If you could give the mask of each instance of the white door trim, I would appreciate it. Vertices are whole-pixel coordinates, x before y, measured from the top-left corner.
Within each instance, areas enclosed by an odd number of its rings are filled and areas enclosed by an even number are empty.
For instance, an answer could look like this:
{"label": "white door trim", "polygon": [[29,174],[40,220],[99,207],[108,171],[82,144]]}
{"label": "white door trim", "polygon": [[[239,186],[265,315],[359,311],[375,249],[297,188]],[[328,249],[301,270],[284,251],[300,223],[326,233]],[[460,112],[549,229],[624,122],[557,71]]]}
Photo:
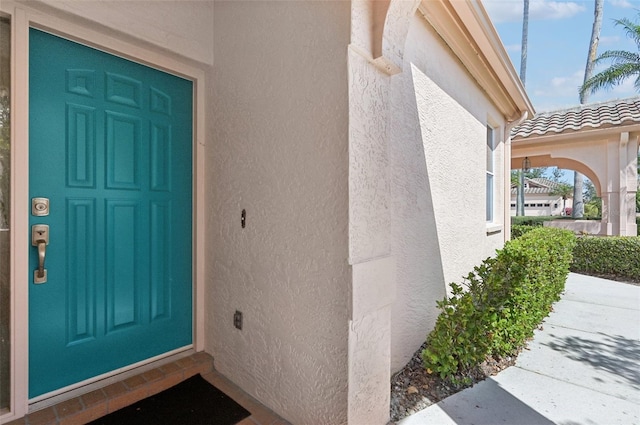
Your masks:
{"label": "white door trim", "polygon": [[29,186],[28,148],[29,106],[28,102],[29,78],[29,27],[35,27],[99,49],[191,80],[194,84],[193,211],[193,275],[195,279],[194,291],[193,344],[195,351],[204,350],[204,340],[205,206],[204,186],[205,180],[204,166],[205,154],[205,72],[203,68],[164,51],[160,48],[145,47],[147,43],[137,43],[122,40],[116,36],[74,23],[70,19],[51,15],[29,6],[3,0],[0,10],[12,16],[12,105],[11,230],[11,317],[12,323],[11,358],[11,413],[0,417],[2,422],[21,417],[29,412],[28,387],[28,292],[29,288],[28,257],[29,248],[27,239],[29,210],[28,190]]}

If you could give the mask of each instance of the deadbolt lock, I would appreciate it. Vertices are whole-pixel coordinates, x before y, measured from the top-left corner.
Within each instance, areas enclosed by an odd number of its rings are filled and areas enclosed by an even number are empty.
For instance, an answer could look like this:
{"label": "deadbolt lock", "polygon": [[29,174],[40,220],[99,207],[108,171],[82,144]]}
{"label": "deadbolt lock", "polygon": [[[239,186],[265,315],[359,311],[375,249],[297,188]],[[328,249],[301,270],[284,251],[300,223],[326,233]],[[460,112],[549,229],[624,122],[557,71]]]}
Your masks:
{"label": "deadbolt lock", "polygon": [[49,198],[42,198],[38,197],[36,198],[32,198],[32,216],[45,216],[49,215]]}

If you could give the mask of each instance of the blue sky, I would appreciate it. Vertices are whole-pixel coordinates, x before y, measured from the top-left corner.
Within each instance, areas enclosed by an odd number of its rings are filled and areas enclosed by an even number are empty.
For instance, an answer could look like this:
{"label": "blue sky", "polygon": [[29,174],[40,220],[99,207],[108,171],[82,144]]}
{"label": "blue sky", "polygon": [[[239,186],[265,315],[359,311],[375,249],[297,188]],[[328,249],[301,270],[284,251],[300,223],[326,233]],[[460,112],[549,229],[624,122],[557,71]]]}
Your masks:
{"label": "blue sky", "polygon": [[[526,90],[537,112],[549,111],[579,105],[578,87],[582,84],[593,22],[594,8],[594,0],[553,1],[549,0],[530,0],[527,72],[526,73]],[[510,56],[515,69],[519,74],[521,47],[523,0],[482,0],[483,4],[487,10]],[[639,22],[640,0],[604,0],[602,29],[598,51],[599,54],[607,50],[624,50],[637,52],[637,46],[632,40],[627,38],[622,28],[613,24],[612,19],[628,18],[634,22]],[[612,90],[602,91],[590,96],[589,103],[631,97],[639,94],[633,89],[633,79],[628,79],[624,84]]]}

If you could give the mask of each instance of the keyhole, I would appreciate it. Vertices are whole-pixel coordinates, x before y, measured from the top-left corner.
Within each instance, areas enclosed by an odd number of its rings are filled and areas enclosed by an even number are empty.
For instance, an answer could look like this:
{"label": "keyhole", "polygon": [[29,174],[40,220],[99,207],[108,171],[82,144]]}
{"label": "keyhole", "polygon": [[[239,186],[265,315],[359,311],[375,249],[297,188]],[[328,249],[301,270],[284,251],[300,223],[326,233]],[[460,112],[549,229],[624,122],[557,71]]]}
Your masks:
{"label": "keyhole", "polygon": [[245,228],[246,224],[246,211],[244,208],[241,213],[241,227],[244,228]]}

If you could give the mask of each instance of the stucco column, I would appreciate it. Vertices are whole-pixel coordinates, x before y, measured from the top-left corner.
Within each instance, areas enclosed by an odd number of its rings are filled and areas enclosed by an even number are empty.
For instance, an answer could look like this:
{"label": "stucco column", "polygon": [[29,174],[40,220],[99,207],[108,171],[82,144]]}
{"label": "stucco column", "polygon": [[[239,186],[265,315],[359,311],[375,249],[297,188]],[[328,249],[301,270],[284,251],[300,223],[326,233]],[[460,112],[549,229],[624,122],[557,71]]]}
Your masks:
{"label": "stucco column", "polygon": [[349,326],[349,361],[348,418],[349,424],[385,424],[389,417],[390,389],[390,315],[395,289],[395,265],[391,252],[390,233],[391,229],[390,210],[390,168],[388,152],[389,76],[377,68],[355,48],[350,47],[349,52],[349,220],[349,259],[352,266],[352,299]]}
{"label": "stucco column", "polygon": [[619,229],[619,221],[618,198],[616,193],[608,192],[602,192],[601,195],[602,202],[601,225],[600,235],[616,235]]}
{"label": "stucco column", "polygon": [[607,235],[633,236],[637,235],[637,226],[635,222],[635,196],[637,189],[637,167],[638,135],[622,131],[616,139],[610,139],[607,144],[606,151],[606,162],[607,178],[602,187],[602,228],[601,233]]}
{"label": "stucco column", "polygon": [[632,135],[628,132],[624,132],[620,134],[619,145],[620,192],[619,196],[620,208],[620,235],[625,236],[637,236],[637,227],[635,219],[635,196],[637,189],[637,165],[638,143],[638,134]]}
{"label": "stucco column", "polygon": [[391,173],[389,156],[390,90],[391,76],[401,72],[404,46],[410,22],[421,0],[358,0],[352,2],[351,42],[348,53],[349,83],[349,261],[352,266],[351,308],[349,326],[348,424],[387,424],[389,417],[390,389],[390,331],[391,307],[395,297],[396,267],[391,247]]}

